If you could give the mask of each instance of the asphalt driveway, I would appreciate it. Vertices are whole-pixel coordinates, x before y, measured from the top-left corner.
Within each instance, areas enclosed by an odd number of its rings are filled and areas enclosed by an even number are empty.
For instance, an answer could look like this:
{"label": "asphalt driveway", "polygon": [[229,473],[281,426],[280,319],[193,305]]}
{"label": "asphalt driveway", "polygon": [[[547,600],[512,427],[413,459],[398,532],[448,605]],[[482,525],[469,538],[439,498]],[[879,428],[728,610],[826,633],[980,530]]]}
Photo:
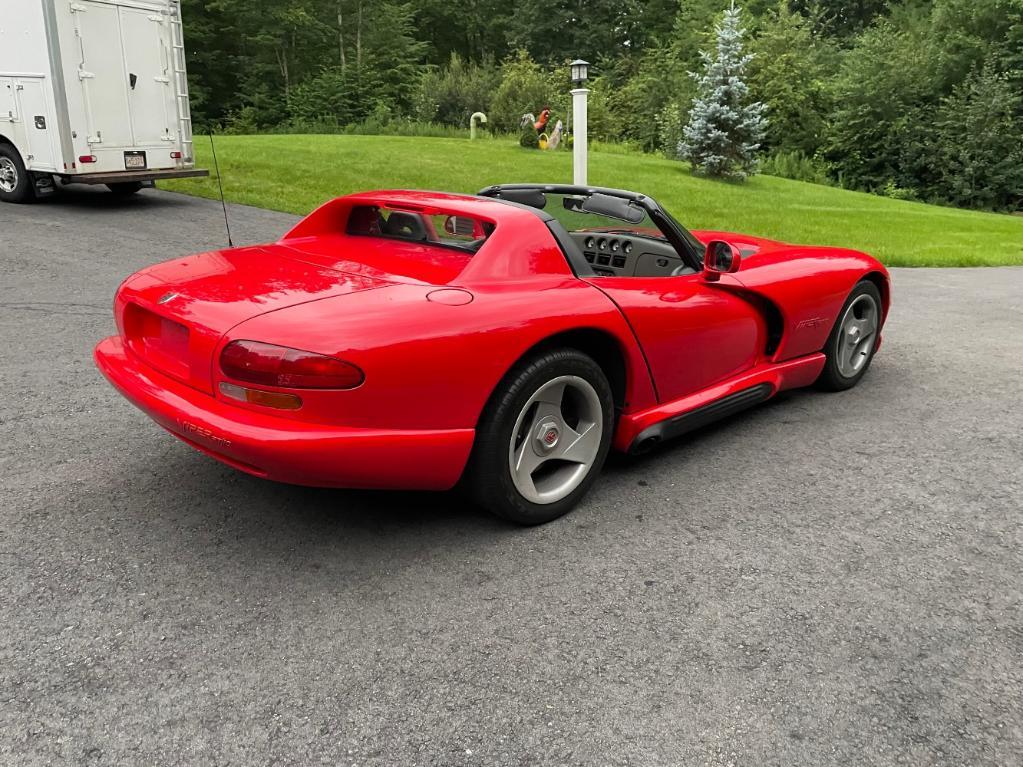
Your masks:
{"label": "asphalt driveway", "polygon": [[[118,396],[91,366],[91,345],[113,331],[110,300],[121,278],[148,263],[224,244],[220,204],[152,190],[124,202],[87,190],[31,206],[0,207],[0,764],[615,765],[1023,764],[1023,269],[896,270],[895,307],[882,350],[861,386],[844,394],[794,393],[637,460],[614,461],[581,509],[546,527],[520,530],[476,512],[451,495],[323,491],[270,484],[226,468],[171,438]],[[275,239],[295,218],[232,205],[231,220],[237,244]]]}

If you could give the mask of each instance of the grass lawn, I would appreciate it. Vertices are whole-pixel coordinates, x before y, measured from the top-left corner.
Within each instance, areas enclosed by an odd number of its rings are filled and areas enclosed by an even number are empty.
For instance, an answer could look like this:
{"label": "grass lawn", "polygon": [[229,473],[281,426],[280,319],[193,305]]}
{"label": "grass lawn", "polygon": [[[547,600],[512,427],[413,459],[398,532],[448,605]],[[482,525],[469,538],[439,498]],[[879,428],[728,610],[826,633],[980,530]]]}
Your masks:
{"label": "grass lawn", "polygon": [[[732,230],[797,243],[843,246],[864,250],[893,266],[948,266],[1023,265],[1023,217],[973,212],[903,201],[760,175],[741,185],[694,178],[682,164],[651,155],[596,150],[590,153],[590,184],[636,190],[654,196],[688,228]],[[217,149],[227,200],[303,215],[329,198],[356,191],[386,188],[419,188],[473,193],[486,185],[504,182],[570,182],[572,153],[525,150],[510,140],[468,140],[402,137],[316,135],[218,136]],[[211,198],[218,196],[214,178],[160,182],[163,188]],[[208,138],[195,137],[199,166],[213,169]]]}

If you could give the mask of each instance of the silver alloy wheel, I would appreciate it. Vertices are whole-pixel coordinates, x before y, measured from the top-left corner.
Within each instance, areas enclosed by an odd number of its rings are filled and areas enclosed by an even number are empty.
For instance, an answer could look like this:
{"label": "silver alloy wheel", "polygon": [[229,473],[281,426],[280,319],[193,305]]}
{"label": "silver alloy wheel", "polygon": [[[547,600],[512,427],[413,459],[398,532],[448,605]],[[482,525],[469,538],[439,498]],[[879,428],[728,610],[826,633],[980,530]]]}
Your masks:
{"label": "silver alloy wheel", "polygon": [[847,378],[855,376],[865,365],[875,344],[877,330],[879,322],[879,308],[874,298],[868,294],[861,294],[853,300],[841,320],[836,352],[836,364],[841,375]]}
{"label": "silver alloy wheel", "polygon": [[566,375],[552,379],[539,388],[528,400],[517,417],[509,445],[509,466],[515,487],[527,501],[537,504],[550,504],[563,499],[579,486],[590,470],[599,453],[603,430],[603,409],[597,392],[589,382],[578,376]]}
{"label": "silver alloy wheel", "polygon": [[0,191],[7,193],[13,193],[17,187],[19,181],[17,168],[12,160],[7,157],[0,157]]}

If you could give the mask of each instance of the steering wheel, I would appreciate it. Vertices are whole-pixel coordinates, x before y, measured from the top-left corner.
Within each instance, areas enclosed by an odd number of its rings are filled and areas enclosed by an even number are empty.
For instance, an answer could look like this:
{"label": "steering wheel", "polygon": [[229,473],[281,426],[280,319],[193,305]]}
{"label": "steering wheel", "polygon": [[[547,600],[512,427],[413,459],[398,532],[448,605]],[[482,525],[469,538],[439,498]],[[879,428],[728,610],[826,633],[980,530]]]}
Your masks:
{"label": "steering wheel", "polygon": [[687,269],[692,274],[692,270],[684,262],[678,266],[674,268],[670,274],[672,277],[681,275],[687,273]]}

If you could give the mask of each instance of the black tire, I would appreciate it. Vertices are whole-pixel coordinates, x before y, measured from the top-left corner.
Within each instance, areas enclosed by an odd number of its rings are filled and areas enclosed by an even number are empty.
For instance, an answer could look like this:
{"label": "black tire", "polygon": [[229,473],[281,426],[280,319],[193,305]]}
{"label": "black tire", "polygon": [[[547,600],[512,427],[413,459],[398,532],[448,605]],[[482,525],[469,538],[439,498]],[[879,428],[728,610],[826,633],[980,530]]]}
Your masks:
{"label": "black tire", "polygon": [[[827,391],[841,391],[849,389],[856,385],[866,373],[870,366],[877,346],[876,334],[879,334],[881,329],[882,303],[880,292],[871,280],[861,280],[852,290],[836,318],[835,324],[824,348],[826,359],[825,365],[815,385],[820,389]],[[844,340],[842,336],[842,321],[850,307],[860,296],[866,296],[873,300],[877,319],[877,326],[873,343],[869,347],[866,359],[854,374],[846,375],[841,371],[838,359],[841,344]]]}
{"label": "black tire", "polygon": [[124,182],[109,184],[106,185],[111,193],[118,197],[125,198],[130,196],[136,193],[142,189],[142,182]]}
{"label": "black tire", "polygon": [[19,152],[13,146],[0,142],[0,173],[4,174],[5,185],[12,184],[13,188],[6,191],[0,185],[0,202],[23,203],[33,201],[35,197],[32,186],[32,180],[25,167]]}
{"label": "black tire", "polygon": [[[603,371],[590,357],[574,349],[555,349],[538,353],[517,365],[503,380],[491,398],[478,425],[473,451],[466,474],[465,486],[474,500],[483,508],[507,520],[524,525],[542,524],[563,516],[581,500],[597,477],[610,449],[614,424],[614,402],[611,388]],[[528,499],[520,492],[513,479],[509,456],[516,422],[532,397],[543,387],[561,376],[575,376],[590,384],[599,401],[602,430],[599,446],[586,474],[578,485],[564,497],[549,503],[536,503]]]}

